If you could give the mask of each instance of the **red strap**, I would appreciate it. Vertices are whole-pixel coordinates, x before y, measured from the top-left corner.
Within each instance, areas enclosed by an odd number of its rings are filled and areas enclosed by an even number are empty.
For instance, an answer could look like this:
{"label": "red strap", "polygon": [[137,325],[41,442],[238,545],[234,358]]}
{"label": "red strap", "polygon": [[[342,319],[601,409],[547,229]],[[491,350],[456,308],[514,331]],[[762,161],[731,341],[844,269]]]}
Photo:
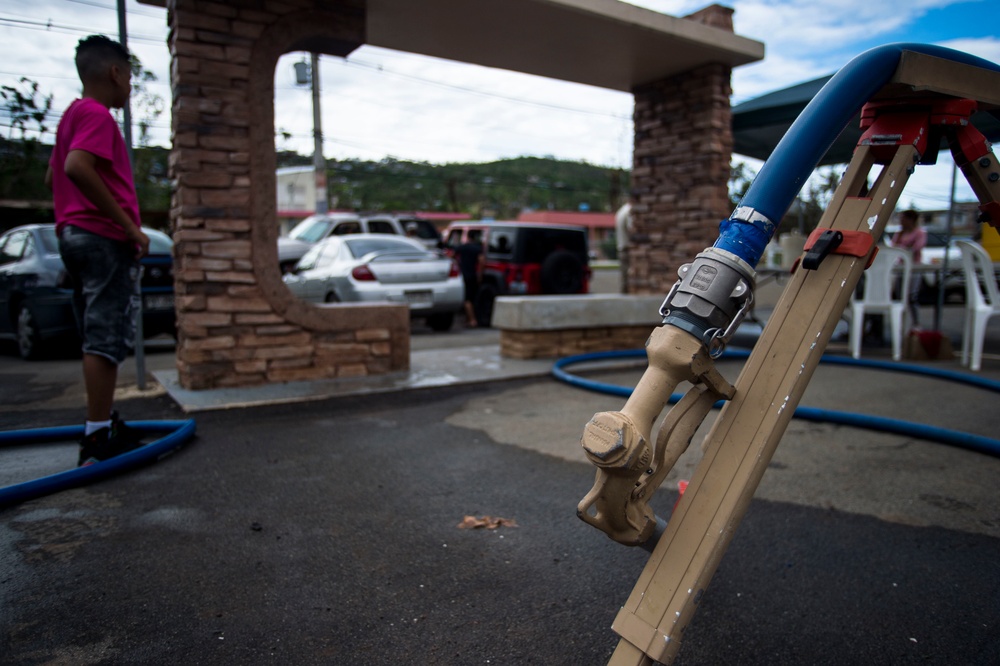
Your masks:
{"label": "red strap", "polygon": [[[875,239],[870,233],[862,231],[839,230],[843,236],[843,240],[837,248],[831,252],[838,254],[863,258],[867,256],[875,244]],[[804,251],[808,251],[816,242],[821,234],[828,229],[822,228],[817,228],[809,235],[804,246]],[[877,252],[877,248],[871,254],[866,269],[870,266]]]}
{"label": "red strap", "polygon": [[[861,231],[838,230],[843,236],[843,240],[831,253],[836,254],[865,258],[871,252],[865,267],[866,271],[870,266],[878,252],[874,237],[869,233]],[[816,228],[809,235],[804,245],[803,252],[810,250],[824,232],[830,230],[829,228]],[[795,272],[801,259],[801,257],[794,262],[791,272]]]}

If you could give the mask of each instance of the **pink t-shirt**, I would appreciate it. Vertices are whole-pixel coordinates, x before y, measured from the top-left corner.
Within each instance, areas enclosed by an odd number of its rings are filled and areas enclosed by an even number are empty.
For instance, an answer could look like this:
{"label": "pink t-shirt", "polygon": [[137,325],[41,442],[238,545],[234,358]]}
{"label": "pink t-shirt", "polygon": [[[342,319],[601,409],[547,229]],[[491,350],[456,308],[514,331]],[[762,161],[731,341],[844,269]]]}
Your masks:
{"label": "pink t-shirt", "polygon": [[83,150],[98,157],[96,169],[109,191],[129,217],[138,225],[140,221],[136,191],[126,145],[116,122],[108,109],[94,99],[82,98],[74,101],[65,111],[59,123],[50,162],[53,178],[52,184],[57,232],[68,223],[102,236],[118,240],[128,240],[121,227],[96,208],[67,176],[64,167],[67,156],[71,150]]}
{"label": "pink t-shirt", "polygon": [[927,236],[924,228],[918,226],[907,232],[902,230],[898,231],[893,237],[892,242],[893,247],[910,250],[913,261],[919,263],[921,260],[921,251],[926,244]]}

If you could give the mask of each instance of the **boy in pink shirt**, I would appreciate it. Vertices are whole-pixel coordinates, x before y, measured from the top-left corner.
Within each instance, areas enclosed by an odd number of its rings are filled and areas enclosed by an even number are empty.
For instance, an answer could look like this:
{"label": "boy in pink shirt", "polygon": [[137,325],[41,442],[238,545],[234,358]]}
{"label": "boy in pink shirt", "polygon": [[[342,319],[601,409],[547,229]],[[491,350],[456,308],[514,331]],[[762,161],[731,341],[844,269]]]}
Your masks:
{"label": "boy in pink shirt", "polygon": [[62,259],[74,286],[74,310],[83,344],[83,371],[87,395],[87,416],[78,465],[96,463],[139,446],[139,434],[121,422],[112,410],[118,367],[133,347],[138,303],[139,260],[148,252],[149,239],[141,229],[137,198],[126,146],[110,109],[126,106],[131,90],[131,60],[128,51],[119,43],[95,34],[78,42],[75,62],[83,87],[82,98],[74,101],[61,117],[45,183],[53,190],[56,225]]}

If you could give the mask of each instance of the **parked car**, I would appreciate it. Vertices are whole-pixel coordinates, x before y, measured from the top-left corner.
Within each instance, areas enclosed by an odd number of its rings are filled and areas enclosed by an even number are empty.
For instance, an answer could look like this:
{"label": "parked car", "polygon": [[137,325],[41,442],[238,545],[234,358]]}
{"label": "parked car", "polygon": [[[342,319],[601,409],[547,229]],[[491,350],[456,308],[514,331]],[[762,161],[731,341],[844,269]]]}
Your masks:
{"label": "parked car", "polygon": [[[961,254],[955,241],[972,239],[964,236],[951,236],[950,243],[946,231],[926,230],[926,245],[921,251],[921,263],[941,269],[947,256],[948,269],[944,281],[945,287],[944,302],[951,304],[964,304],[966,293],[964,278],[962,273]],[[938,272],[916,272],[912,279],[921,281],[918,293],[918,302],[922,305],[932,305],[937,303],[938,295]],[[886,239],[891,247],[892,234],[886,233]]]}
{"label": "parked car", "polygon": [[581,226],[515,222],[462,222],[450,224],[445,233],[445,246],[450,253],[468,240],[470,231],[477,230],[482,233],[485,253],[485,264],[479,292],[475,298],[476,319],[482,323],[490,322],[495,298],[504,295],[573,294],[588,293],[590,276],[587,228]]}
{"label": "parked car", "polygon": [[927,264],[942,265],[947,254],[948,269],[961,269],[961,252],[956,242],[960,240],[973,240],[965,236],[951,236],[950,243],[946,232],[927,232],[927,242],[921,253],[921,262]]}
{"label": "parked car", "polygon": [[73,340],[76,336],[76,325],[72,309],[72,289],[59,254],[54,225],[33,224],[15,228],[0,236],[0,337],[17,341],[19,354],[26,359],[38,358],[50,342],[63,338]]}
{"label": "parked car", "polygon": [[154,229],[143,228],[150,240],[149,252],[141,261],[143,272],[141,280],[141,288],[143,307],[143,334],[146,339],[166,334],[176,338],[176,313],[174,297],[173,262],[173,240],[165,233]]}
{"label": "parked car", "polygon": [[427,220],[411,216],[377,215],[359,215],[352,213],[334,213],[330,214],[309,216],[294,227],[287,237],[279,237],[278,244],[279,264],[283,273],[288,273],[312,246],[330,236],[364,233],[381,234],[388,234],[413,237],[418,240],[428,249],[438,249],[441,245],[441,238],[435,226]]}
{"label": "parked car", "polygon": [[[28,359],[39,358],[57,342],[61,340],[74,347],[79,345],[76,324],[72,308],[72,287],[61,260],[54,224],[34,224],[15,228],[0,236],[0,338],[16,340],[21,357]],[[144,268],[141,284],[144,307],[143,320],[144,336],[148,338],[163,333],[176,334],[176,322],[173,298],[172,241],[166,234],[155,230],[144,229],[150,238],[150,254],[141,261]]]}
{"label": "parked car", "polygon": [[458,267],[452,259],[426,249],[420,242],[404,237],[368,233],[329,237],[309,250],[292,271],[282,278],[292,293],[306,301],[322,303],[354,303],[384,301],[409,304],[412,317],[424,317],[431,328],[438,331],[450,330],[456,313],[463,307],[464,286]]}
{"label": "parked car", "polygon": [[442,238],[435,225],[428,220],[410,215],[403,216],[393,215],[362,215],[362,225],[368,233],[392,233],[409,237],[421,242],[427,249],[432,250],[442,249]]}

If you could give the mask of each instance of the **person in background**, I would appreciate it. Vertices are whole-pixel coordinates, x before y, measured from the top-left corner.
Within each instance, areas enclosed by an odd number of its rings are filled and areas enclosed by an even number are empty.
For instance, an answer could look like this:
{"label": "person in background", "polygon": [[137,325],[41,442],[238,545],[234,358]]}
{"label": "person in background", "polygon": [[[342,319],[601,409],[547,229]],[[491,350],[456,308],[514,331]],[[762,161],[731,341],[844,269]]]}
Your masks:
{"label": "person in background", "polygon": [[920,226],[918,213],[914,209],[903,210],[899,215],[901,228],[892,236],[892,246],[910,251],[913,262],[921,263],[921,252],[927,241],[926,231]]}
{"label": "person in background", "polygon": [[481,238],[481,232],[477,230],[469,230],[467,241],[455,249],[455,257],[462,275],[465,287],[465,296],[464,305],[467,326],[471,328],[479,327],[474,306],[482,274],[483,265],[485,260]]}
{"label": "person in background", "polygon": [[78,465],[84,466],[105,460],[140,446],[140,433],[126,425],[112,409],[118,369],[134,345],[138,300],[139,260],[148,252],[150,240],[141,228],[137,196],[125,142],[110,109],[124,108],[131,93],[131,57],[126,47],[100,34],[83,38],[77,45],[75,63],[83,88],[81,97],[70,104],[59,123],[45,181],[52,190],[60,253],[74,288],[73,307],[82,343],[84,382],[88,399],[84,436],[80,443]]}
{"label": "person in background", "polygon": [[[921,263],[921,251],[925,247],[927,240],[926,230],[920,226],[918,212],[912,209],[906,209],[899,214],[901,228],[892,236],[892,246],[908,250],[914,263]],[[922,277],[912,276],[910,286],[910,291],[908,295],[909,309],[914,327],[919,326],[919,295],[923,281]]]}

